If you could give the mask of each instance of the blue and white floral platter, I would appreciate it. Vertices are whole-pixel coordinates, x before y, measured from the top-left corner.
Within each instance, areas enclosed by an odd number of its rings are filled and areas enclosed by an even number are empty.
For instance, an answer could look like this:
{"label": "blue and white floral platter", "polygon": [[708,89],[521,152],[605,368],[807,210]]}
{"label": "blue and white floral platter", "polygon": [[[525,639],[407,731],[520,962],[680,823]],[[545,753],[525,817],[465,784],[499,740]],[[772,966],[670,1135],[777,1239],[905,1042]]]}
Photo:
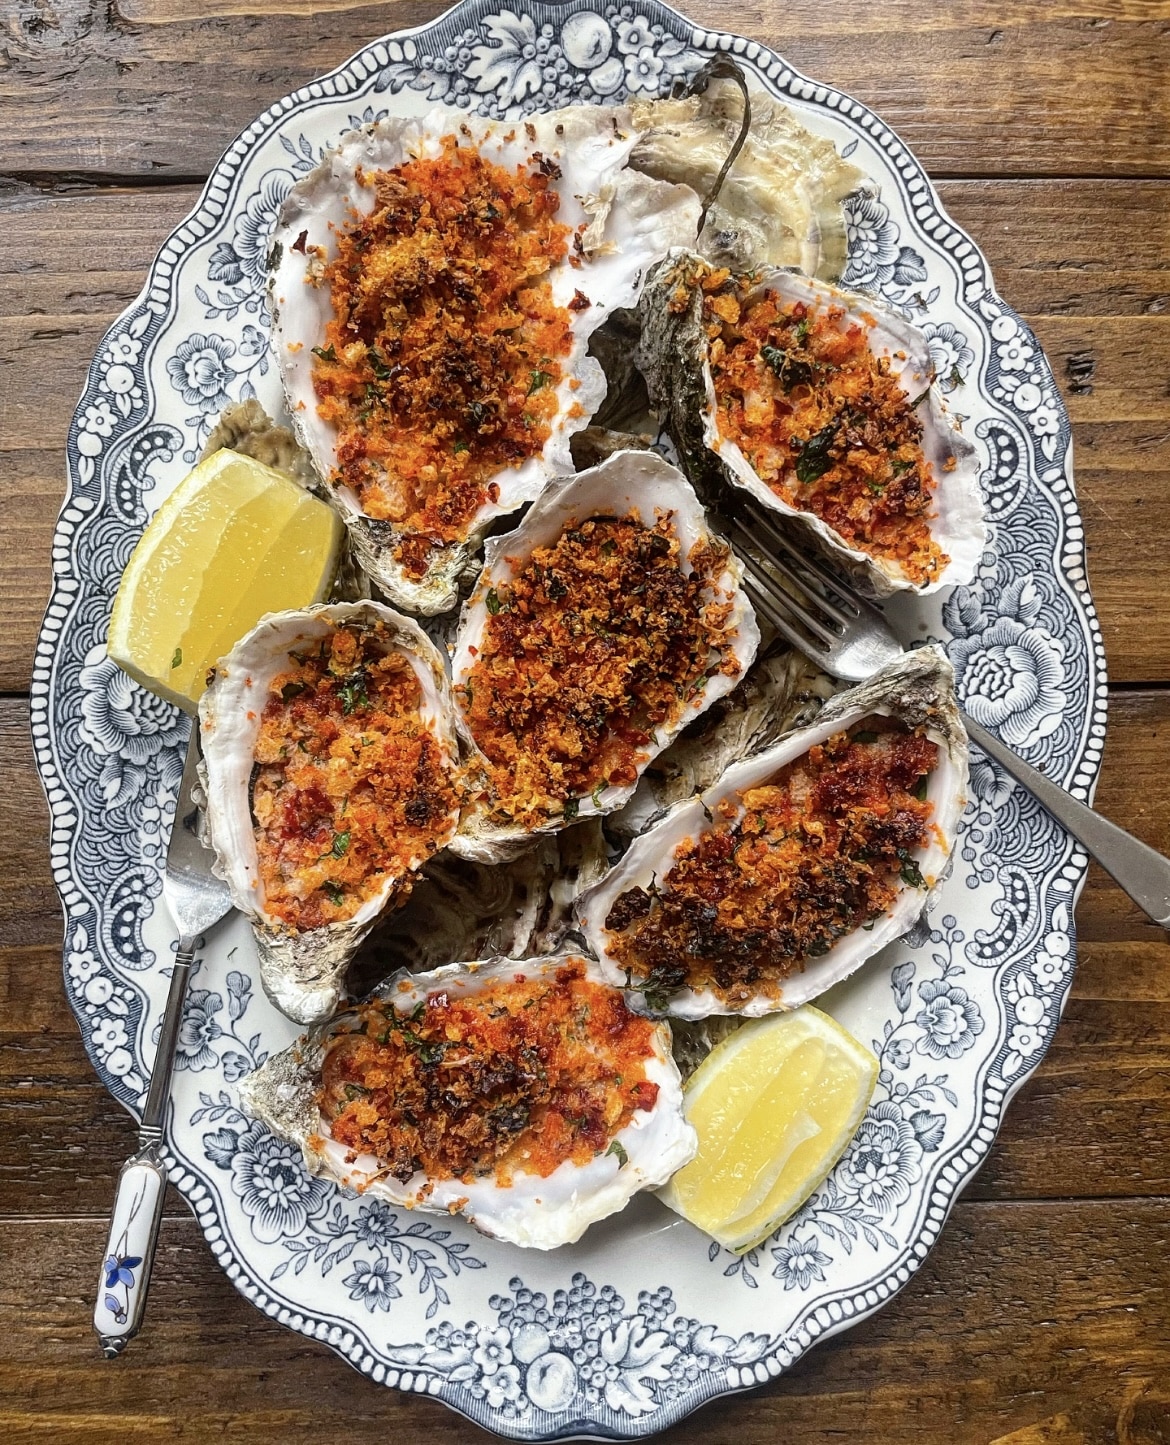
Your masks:
{"label": "blue and white floral platter", "polygon": [[[944,390],[981,452],[991,539],[973,586],[893,610],[907,640],[944,639],[969,712],[1081,798],[1089,796],[1101,758],[1105,709],[1103,652],[1088,590],[1067,419],[1037,340],[996,294],[981,252],[945,215],[920,165],[876,115],[751,41],[702,29],[655,0],[633,5],[467,0],[431,24],[373,43],[336,71],[274,104],[228,148],[195,209],[163,246],[140,297],[108,332],[93,363],[68,441],[69,493],[55,534],[54,587],[37,650],[32,713],[38,762],[52,810],[52,864],[66,913],[66,989],[96,1071],[130,1112],[142,1107],[175,942],[160,879],[189,721],[132,683],[105,655],[106,626],[119,575],[149,516],[190,467],[225,404],[251,395],[278,411],[263,298],[266,239],[285,194],[348,127],[441,102],[494,116],[661,92],[727,51],[872,178],[848,203],[848,285],[880,295],[926,328]],[[876,1310],[908,1281],[939,1234],[953,1201],[986,1156],[1008,1100],[1039,1062],[1057,1025],[1073,972],[1072,912],[1086,857],[1027,795],[978,754],[958,858],[931,929],[886,950],[824,1004],[881,1058],[879,1089],[852,1147],[797,1217],[743,1259],[727,1254],[649,1197],[589,1232],[581,1244],[542,1256],[485,1240],[459,1220],[437,1222],[348,1197],[304,1172],[296,1153],[238,1110],[237,1081],[295,1034],[257,989],[250,932],[236,917],[214,933],[202,957],[182,1026],[167,1147],[172,1180],[189,1200],[216,1258],[240,1291],[270,1316],[333,1348],[374,1381],[433,1395],[485,1426],[521,1440],[650,1436],[709,1399],[773,1379],[815,1342]],[[112,1309],[138,1261],[108,1261]]]}

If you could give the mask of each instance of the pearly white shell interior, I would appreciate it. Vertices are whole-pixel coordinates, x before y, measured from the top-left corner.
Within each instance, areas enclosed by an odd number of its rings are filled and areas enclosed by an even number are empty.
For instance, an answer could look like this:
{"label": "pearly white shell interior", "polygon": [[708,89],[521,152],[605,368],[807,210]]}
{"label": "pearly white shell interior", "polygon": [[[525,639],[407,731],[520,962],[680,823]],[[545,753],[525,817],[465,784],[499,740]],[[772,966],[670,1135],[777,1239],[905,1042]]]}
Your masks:
{"label": "pearly white shell interior", "polygon": [[[397,647],[416,674],[421,688],[420,717],[436,738],[445,757],[454,765],[458,752],[451,702],[440,655],[416,623],[375,602],[325,604],[300,611],[267,615],[217,666],[216,677],[200,702],[201,740],[206,773],[207,817],[218,864],[237,908],[257,920],[283,928],[267,914],[260,876],[249,792],[254,755],[268,689],[273,678],[289,667],[289,652],[305,643],[327,637],[343,623],[380,620],[388,626],[389,648]],[[359,930],[377,916],[404,875],[392,877],[345,922],[325,925],[329,933]],[[457,812],[448,819],[447,836],[455,830]],[[405,873],[425,860],[421,857],[412,859]]]}
{"label": "pearly white shell interior", "polygon": [[[580,290],[591,305],[570,312],[572,343],[557,390],[558,412],[542,452],[496,474],[497,498],[485,502],[471,523],[468,541],[474,544],[493,520],[534,499],[550,477],[574,472],[569,438],[586,425],[605,397],[606,383],[600,364],[586,353],[590,336],[614,309],[635,303],[646,269],[672,247],[694,239],[700,202],[690,187],[659,181],[626,167],[637,139],[625,108],[583,106],[534,116],[528,121],[495,122],[438,106],[421,117],[393,117],[348,134],[327,160],[291,191],[274,232],[269,294],[273,319],[272,340],[294,426],[323,478],[330,477],[336,462],[336,430],[319,415],[312,377],[313,347],[321,344],[333,310],[328,288],[313,282],[317,246],[329,262],[337,253],[337,232],[374,207],[373,191],[357,182],[357,170],[389,170],[414,157],[439,155],[444,137],[459,134],[475,144],[484,157],[509,169],[527,165],[536,150],[561,170],[551,184],[561,198],[556,220],[572,227],[586,226],[583,257],[573,251],[547,273],[555,302],[565,307]],[[454,604],[454,580],[416,582],[386,559],[379,579],[399,606],[432,613]],[[363,516],[358,494],[342,486],[331,489],[343,519],[352,524]]]}
{"label": "pearly white shell interior", "polygon": [[[374,1155],[360,1154],[351,1159],[349,1150],[331,1139],[327,1121],[320,1119],[318,1135],[299,1141],[314,1172],[323,1173],[350,1188],[397,1205],[437,1214],[462,1213],[485,1233],[518,1245],[546,1250],[578,1240],[590,1224],[622,1209],[636,1192],[659,1187],[695,1155],[698,1139],[683,1117],[680,1075],[672,1057],[669,1025],[662,1025],[654,1031],[654,1055],[646,1063],[646,1078],[659,1086],[654,1107],[636,1113],[629,1124],[614,1136],[626,1154],[624,1165],[616,1153],[603,1153],[582,1166],[567,1160],[548,1176],[517,1174],[506,1188],[489,1179],[434,1181],[432,1190],[421,1171],[403,1184],[383,1171]],[[572,959],[571,954],[523,961],[498,959],[483,963],[454,964],[428,973],[398,975],[378,991],[404,1013],[439,988],[452,995],[472,996],[500,977],[536,978],[552,973]],[[587,977],[604,982],[596,964],[585,958]]]}

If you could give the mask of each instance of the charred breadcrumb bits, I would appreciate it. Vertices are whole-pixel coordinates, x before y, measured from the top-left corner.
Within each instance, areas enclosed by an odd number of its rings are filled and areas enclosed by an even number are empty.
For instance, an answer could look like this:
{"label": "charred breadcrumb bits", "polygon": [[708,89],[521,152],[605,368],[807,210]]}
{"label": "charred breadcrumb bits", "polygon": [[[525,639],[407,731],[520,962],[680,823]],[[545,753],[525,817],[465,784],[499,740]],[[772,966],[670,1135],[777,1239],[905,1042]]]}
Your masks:
{"label": "charred breadcrumb bits", "polygon": [[659,1086],[646,1078],[646,1061],[654,1055],[654,1023],[629,1012],[622,993],[589,979],[579,959],[541,977],[496,978],[477,993],[457,996],[436,988],[413,1010],[401,1014],[388,1002],[367,1003],[360,1008],[358,1031],[341,1034],[328,1046],[318,1103],[333,1138],[354,1152],[371,1152],[396,1180],[405,1182],[421,1169],[431,1180],[492,1176],[505,1187],[515,1172],[546,1177],[567,1160],[583,1165],[603,1151],[637,1112],[654,1108]]}
{"label": "charred breadcrumb bits", "polygon": [[683,573],[680,545],[667,516],[649,526],[632,518],[592,518],[567,529],[552,547],[537,548],[512,579],[487,593],[488,616],[475,663],[457,692],[474,738],[491,765],[494,801],[503,814],[527,825],[564,812],[608,786],[633,784],[639,768],[714,674],[739,674],[729,632],[730,600],[714,586],[728,559],[721,544],[697,544],[690,555],[691,574]]}
{"label": "charred breadcrumb bits", "polygon": [[678,988],[709,989],[730,1006],[741,1007],[754,996],[775,996],[782,979],[826,951],[840,938],[884,914],[902,886],[925,886],[912,855],[930,840],[932,810],[924,783],[938,763],[938,745],[884,717],[873,717],[833,736],[784,768],[770,784],[747,790],[727,806],[712,828],[676,848],[673,865],[652,891],[636,887],[618,896],[605,922],[617,936],[607,947],[611,958],[629,972],[632,982],[668,996]]}
{"label": "charred breadcrumb bits", "polygon": [[314,349],[313,377],[319,414],[337,428],[337,465],[332,481],[354,489],[367,516],[396,523],[407,536],[399,561],[413,576],[423,576],[433,546],[460,540],[487,498],[490,477],[543,451],[557,407],[556,392],[572,342],[570,310],[554,302],[547,273],[567,255],[570,228],[554,220],[561,198],[551,186],[557,169],[539,154],[510,172],[453,135],[444,138],[439,157],[416,158],[388,171],[358,172],[358,182],[373,193],[373,209],[337,235],[337,256],[325,266],[319,284],[329,286],[333,310],[323,346]]}
{"label": "charred breadcrumb bits", "polygon": [[890,371],[889,358],[874,356],[866,341],[867,324],[845,321],[843,307],[811,308],[800,302],[790,303],[767,291],[747,301],[725,272],[713,272],[701,283],[720,433],[737,444],[764,483],[793,508],[818,515],[852,547],[900,567],[911,582],[922,586],[937,577],[950,560],[932,536],[927,520],[934,515],[936,480],[922,447],[924,427],[914,404]]}
{"label": "charred breadcrumb bits", "polygon": [[388,650],[384,627],[347,626],[288,655],[289,665],[270,682],[255,751],[251,794],[258,862],[266,912],[293,928],[305,930],[348,919],[391,878],[402,878],[403,898],[409,886],[404,878],[416,860],[428,857],[445,838],[459,801],[458,780],[449,773],[440,744],[419,713],[423,695],[415,670],[400,652]]}

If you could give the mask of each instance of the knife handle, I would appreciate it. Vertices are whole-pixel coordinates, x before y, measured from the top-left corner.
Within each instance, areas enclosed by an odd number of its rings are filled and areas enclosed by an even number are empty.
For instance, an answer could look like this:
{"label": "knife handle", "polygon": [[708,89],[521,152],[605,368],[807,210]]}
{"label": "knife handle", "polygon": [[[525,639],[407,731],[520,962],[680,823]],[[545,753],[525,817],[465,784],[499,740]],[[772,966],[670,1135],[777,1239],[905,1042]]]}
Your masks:
{"label": "knife handle", "polygon": [[157,1145],[150,1143],[128,1159],[119,1173],[109,1234],[100,1275],[93,1324],[106,1359],[116,1358],[141,1327],[145,1310],[146,1298],[162,1213],[167,1176]]}

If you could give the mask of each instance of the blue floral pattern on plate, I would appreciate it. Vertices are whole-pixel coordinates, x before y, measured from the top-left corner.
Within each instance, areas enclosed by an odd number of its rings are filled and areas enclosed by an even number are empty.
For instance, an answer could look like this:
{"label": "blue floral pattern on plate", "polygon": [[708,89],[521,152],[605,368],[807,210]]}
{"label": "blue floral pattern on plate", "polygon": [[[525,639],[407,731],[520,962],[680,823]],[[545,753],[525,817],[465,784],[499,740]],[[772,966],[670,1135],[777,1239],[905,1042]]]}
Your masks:
{"label": "blue floral pattern on plate", "polygon": [[[438,102],[495,116],[665,92],[716,53],[728,51],[854,160],[870,179],[847,201],[848,285],[877,294],[925,327],[942,387],[980,449],[991,536],[974,583],[930,605],[901,603],[893,612],[907,637],[936,636],[950,651],[967,709],[1083,798],[1092,789],[1104,736],[1104,659],[1087,585],[1066,418],[1045,358],[1027,327],[996,295],[980,251],[944,214],[919,164],[879,120],[851,98],[802,76],[759,43],[700,29],[662,4],[465,2],[435,23],[373,43],[336,71],[273,105],[229,147],[196,208],[161,249],[141,296],[102,340],[68,440],[69,488],[54,547],[54,586],[38,647],[33,690],[33,735],[53,818],[52,863],[66,911],[65,986],[97,1072],[131,1111],[143,1103],[175,941],[158,894],[188,721],[125,678],[104,653],[116,581],[148,517],[193,461],[226,401],[252,396],[277,409],[280,389],[268,360],[262,274],[268,233],[283,198],[345,129]],[[1031,799],[978,754],[957,861],[933,924],[892,947],[824,1001],[880,1057],[879,1091],[846,1156],[800,1213],[757,1249],[733,1257],[647,1199],[552,1255],[523,1254],[476,1235],[460,1220],[417,1219],[307,1177],[293,1152],[238,1110],[237,1081],[296,1032],[254,989],[255,953],[238,917],[215,931],[201,961],[180,1034],[167,1160],[219,1260],[239,1289],[272,1317],[331,1346],[376,1381],[433,1394],[477,1421],[519,1439],[651,1435],[709,1398],[772,1379],[816,1341],[877,1308],[907,1281],[938,1234],[955,1197],[988,1151],[1007,1100],[1038,1062],[1054,1032],[1073,971],[1072,909],[1086,859]],[[137,1264],[116,1258],[106,1264],[113,1300]]]}

